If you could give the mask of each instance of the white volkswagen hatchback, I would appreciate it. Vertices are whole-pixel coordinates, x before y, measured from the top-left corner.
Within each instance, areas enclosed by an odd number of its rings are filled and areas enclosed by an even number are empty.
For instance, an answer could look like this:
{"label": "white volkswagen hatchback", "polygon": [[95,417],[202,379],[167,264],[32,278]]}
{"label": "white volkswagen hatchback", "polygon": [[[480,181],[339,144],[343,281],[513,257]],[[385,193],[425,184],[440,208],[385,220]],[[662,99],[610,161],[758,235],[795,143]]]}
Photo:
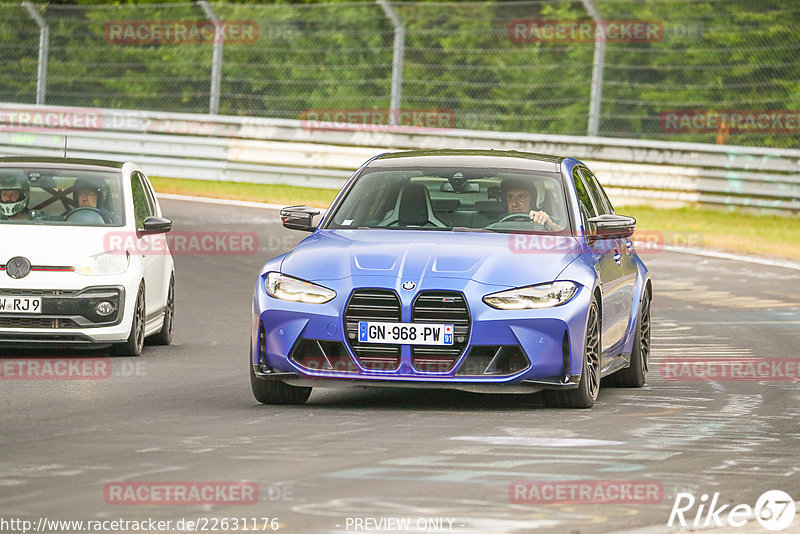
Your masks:
{"label": "white volkswagen hatchback", "polygon": [[171,343],[174,315],[174,266],[165,235],[171,228],[172,222],[164,217],[147,176],[134,163],[66,158],[0,158],[0,348],[26,346],[111,347],[112,353],[138,357],[147,336],[158,345]]}

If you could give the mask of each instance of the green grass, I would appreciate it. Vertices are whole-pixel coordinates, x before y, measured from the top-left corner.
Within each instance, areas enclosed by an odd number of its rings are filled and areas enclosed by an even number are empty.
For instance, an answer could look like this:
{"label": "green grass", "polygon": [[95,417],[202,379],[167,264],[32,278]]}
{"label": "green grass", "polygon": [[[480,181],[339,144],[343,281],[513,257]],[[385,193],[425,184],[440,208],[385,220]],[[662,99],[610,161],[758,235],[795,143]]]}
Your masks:
{"label": "green grass", "polygon": [[660,209],[647,206],[620,206],[616,212],[637,218],[637,233],[642,237],[656,239],[659,231],[664,239],[665,244],[692,246],[721,250],[769,255],[787,258],[800,259],[800,216],[766,214],[738,209],[719,209],[691,206],[682,208]]}
{"label": "green grass", "polygon": [[[692,207],[661,209],[643,205],[620,206],[617,212],[637,218],[637,238],[673,245],[696,246],[705,248],[737,252],[762,254],[800,260],[800,217],[765,214],[742,210]],[[282,205],[303,204],[323,208],[327,208],[338,191],[282,185],[269,185],[214,181],[162,178],[157,177],[150,179],[157,192],[271,203]]]}
{"label": "green grass", "polygon": [[292,186],[259,184],[219,181],[214,181],[152,177],[150,181],[157,192],[240,200],[278,204],[282,205],[305,204],[316,207],[327,208],[338,191],[334,190]]}

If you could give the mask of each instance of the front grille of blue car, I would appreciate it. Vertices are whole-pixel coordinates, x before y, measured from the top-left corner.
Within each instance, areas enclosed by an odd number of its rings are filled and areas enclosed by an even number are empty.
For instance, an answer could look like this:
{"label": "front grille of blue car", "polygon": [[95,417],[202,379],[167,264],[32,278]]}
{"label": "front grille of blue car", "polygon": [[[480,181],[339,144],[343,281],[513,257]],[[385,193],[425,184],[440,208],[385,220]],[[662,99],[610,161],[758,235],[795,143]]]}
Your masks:
{"label": "front grille of blue car", "polygon": [[470,326],[470,317],[469,310],[464,297],[461,293],[449,291],[422,291],[415,299],[412,310],[412,322],[423,323],[454,324],[454,337],[452,346],[445,346],[421,345],[412,347],[412,364],[415,370],[422,372],[449,372],[453,367],[466,346],[469,338]]}
{"label": "front grille of blue car", "polygon": [[[411,351],[412,364],[415,371],[426,373],[443,373],[451,371],[468,343],[470,328],[470,314],[465,298],[462,293],[450,291],[423,291],[417,295],[412,306],[411,321],[418,323],[454,324],[454,341],[452,346],[412,346]],[[357,289],[352,294],[345,309],[344,318],[347,342],[361,365],[367,370],[380,371],[394,371],[399,368],[401,360],[401,345],[362,344],[358,342],[358,321],[377,321],[398,322],[402,320],[401,301],[394,291],[383,289]]]}
{"label": "front grille of blue car", "polygon": [[383,289],[357,289],[352,294],[345,309],[344,319],[347,342],[361,365],[367,370],[378,371],[394,371],[399,368],[401,360],[401,345],[396,345],[363,344],[358,342],[358,321],[377,321],[400,322],[402,317],[400,299],[394,291]]}

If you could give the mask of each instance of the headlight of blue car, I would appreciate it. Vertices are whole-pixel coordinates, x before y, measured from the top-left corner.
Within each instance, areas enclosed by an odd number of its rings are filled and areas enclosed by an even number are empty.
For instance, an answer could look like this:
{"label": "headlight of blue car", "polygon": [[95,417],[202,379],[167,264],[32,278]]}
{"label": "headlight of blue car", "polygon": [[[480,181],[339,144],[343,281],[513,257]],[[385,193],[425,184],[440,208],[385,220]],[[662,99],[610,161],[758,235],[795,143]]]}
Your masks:
{"label": "headlight of blue car", "polygon": [[325,303],[333,299],[336,295],[335,291],[313,283],[301,280],[276,272],[269,272],[265,281],[265,288],[268,294],[273,297],[278,299],[298,302],[320,304]]}
{"label": "headlight of blue car", "polygon": [[561,305],[569,301],[577,291],[578,285],[569,281],[555,281],[557,282],[527,286],[490,294],[483,297],[483,301],[488,305],[496,309],[505,310],[514,310],[547,308]]}

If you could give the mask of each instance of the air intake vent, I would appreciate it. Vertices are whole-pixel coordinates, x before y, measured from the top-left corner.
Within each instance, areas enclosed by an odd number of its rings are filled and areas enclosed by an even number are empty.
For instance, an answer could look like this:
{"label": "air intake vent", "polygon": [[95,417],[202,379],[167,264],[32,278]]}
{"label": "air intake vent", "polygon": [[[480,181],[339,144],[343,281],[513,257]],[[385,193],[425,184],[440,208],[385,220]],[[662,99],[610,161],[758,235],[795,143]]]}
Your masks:
{"label": "air intake vent", "polygon": [[0,317],[0,327],[5,328],[45,328],[49,329],[72,328],[79,328],[80,326],[71,319],[65,318],[22,317]]}
{"label": "air intake vent", "polygon": [[478,377],[493,376],[509,376],[520,372],[530,367],[530,361],[524,354],[519,346],[511,345],[509,346],[473,346],[456,374],[458,376],[474,376]]}
{"label": "air intake vent", "polygon": [[339,342],[311,339],[304,339],[296,345],[289,358],[303,368],[313,371],[321,371],[343,373],[354,373],[359,371],[347,352],[343,344]]}
{"label": "air intake vent", "polygon": [[60,290],[56,289],[52,290],[30,289],[26,289],[22,290],[16,289],[0,288],[0,295],[11,295],[34,296],[69,296],[76,295],[81,292],[78,290]]}

